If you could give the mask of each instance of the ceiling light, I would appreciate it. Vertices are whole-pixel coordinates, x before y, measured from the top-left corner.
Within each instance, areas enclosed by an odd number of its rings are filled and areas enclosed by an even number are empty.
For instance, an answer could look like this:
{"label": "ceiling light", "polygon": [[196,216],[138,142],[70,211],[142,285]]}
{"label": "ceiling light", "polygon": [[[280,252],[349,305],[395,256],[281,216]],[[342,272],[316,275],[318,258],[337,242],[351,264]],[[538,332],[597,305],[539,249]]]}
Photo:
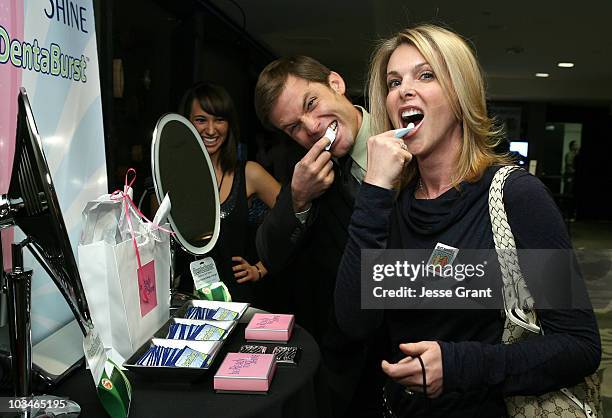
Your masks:
{"label": "ceiling light", "polygon": [[535,73],[536,78],[537,77],[544,78],[549,77],[549,74],[547,73]]}
{"label": "ceiling light", "polygon": [[558,67],[566,68],[570,68],[574,67],[574,63],[570,62],[560,62],[556,65],[558,65]]}

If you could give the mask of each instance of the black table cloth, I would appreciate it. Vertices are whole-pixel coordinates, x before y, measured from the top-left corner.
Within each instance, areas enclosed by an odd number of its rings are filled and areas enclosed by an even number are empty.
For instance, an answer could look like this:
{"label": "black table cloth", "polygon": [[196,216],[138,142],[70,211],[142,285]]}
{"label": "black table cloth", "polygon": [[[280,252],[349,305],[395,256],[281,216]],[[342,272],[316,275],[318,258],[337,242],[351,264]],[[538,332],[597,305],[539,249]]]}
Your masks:
{"label": "black table cloth", "polygon": [[[268,394],[263,395],[255,394],[218,394],[213,391],[213,377],[227,352],[237,352],[240,346],[246,343],[244,339],[245,323],[239,323],[218,354],[210,370],[203,372],[203,377],[192,383],[146,379],[130,371],[125,372],[133,385],[132,402],[129,416],[134,418],[179,417],[233,418],[244,417],[288,418],[312,418],[318,416],[315,392],[315,373],[319,365],[320,357],[318,345],[307,331],[296,325],[288,345],[302,347],[301,359],[297,367],[278,366]],[[88,370],[80,369],[57,387],[52,393],[59,396],[65,396],[79,403],[82,410],[81,417],[91,418],[108,417],[96,395],[92,377]],[[267,343],[257,344],[271,347],[281,344]]]}

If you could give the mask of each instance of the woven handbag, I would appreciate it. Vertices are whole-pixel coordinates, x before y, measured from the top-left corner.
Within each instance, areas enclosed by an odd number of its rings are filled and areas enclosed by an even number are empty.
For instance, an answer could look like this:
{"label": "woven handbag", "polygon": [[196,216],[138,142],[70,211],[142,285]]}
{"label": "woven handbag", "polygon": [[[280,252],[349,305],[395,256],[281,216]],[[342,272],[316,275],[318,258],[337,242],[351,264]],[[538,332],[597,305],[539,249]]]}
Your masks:
{"label": "woven handbag", "polygon": [[[543,333],[539,325],[534,307],[534,302],[520,270],[514,237],[508,223],[503,200],[503,190],[505,182],[512,171],[520,168],[516,166],[504,166],[495,174],[489,189],[489,210],[495,245],[502,274],[504,309],[506,317],[502,340],[507,345]],[[538,396],[515,396],[504,398],[509,417],[541,418],[556,417],[566,418],[583,417],[594,418],[598,416],[603,418],[600,391],[600,378],[598,374],[585,377],[584,382],[570,388],[564,388]]]}

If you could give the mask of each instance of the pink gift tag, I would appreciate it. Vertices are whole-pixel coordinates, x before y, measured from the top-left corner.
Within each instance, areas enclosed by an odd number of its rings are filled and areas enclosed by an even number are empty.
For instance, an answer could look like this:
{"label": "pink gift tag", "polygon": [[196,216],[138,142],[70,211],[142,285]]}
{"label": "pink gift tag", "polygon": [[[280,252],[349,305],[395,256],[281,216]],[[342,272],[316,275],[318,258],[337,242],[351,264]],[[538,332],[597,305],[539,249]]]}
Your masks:
{"label": "pink gift tag", "polygon": [[143,317],[157,306],[156,284],[154,261],[153,260],[138,269],[138,279],[140,302],[141,316]]}

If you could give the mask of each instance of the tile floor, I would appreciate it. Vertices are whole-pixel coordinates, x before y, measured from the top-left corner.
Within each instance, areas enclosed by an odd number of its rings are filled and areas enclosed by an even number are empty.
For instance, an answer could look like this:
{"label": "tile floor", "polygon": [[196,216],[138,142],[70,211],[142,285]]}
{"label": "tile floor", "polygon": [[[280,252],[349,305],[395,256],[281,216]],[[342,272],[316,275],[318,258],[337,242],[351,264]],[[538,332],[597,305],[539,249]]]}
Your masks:
{"label": "tile floor", "polygon": [[602,343],[602,359],[600,368],[603,372],[602,392],[604,411],[604,416],[612,418],[612,222],[587,222],[579,221],[568,224],[573,244],[577,252],[583,275],[587,284],[597,317]]}

